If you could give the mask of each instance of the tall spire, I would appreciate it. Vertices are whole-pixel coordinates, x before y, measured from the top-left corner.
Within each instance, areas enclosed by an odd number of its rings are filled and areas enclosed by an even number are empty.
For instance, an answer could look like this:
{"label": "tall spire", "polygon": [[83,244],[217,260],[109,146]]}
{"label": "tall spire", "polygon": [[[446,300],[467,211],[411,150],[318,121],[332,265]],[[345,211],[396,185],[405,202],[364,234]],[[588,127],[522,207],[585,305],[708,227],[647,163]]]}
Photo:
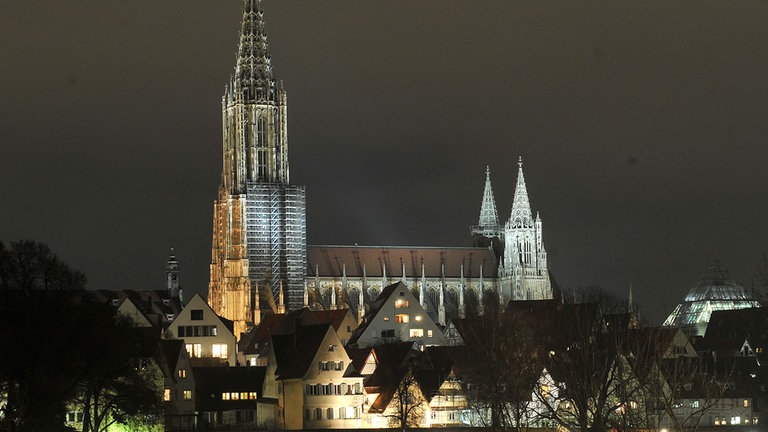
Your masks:
{"label": "tall spire", "polygon": [[490,178],[490,170],[488,166],[486,166],[486,178],[478,226],[482,227],[499,226],[499,220]]}
{"label": "tall spire", "polygon": [[259,99],[273,99],[275,95],[273,91],[266,91],[274,88],[274,78],[271,63],[271,57],[269,52],[261,0],[244,0],[242,21],[235,73],[235,86],[242,90],[249,89],[257,94]]}
{"label": "tall spire", "polygon": [[518,163],[518,174],[516,187],[514,195],[510,220],[512,227],[532,227],[533,225],[532,214],[522,167],[522,158],[519,156]]}

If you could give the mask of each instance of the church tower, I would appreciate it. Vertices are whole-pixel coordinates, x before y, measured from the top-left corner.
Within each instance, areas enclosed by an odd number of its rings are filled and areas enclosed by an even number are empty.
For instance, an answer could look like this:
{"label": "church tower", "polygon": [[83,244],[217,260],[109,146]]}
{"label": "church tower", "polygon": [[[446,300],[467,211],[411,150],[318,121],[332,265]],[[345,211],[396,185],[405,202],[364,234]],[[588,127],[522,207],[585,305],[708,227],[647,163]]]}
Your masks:
{"label": "church tower", "polygon": [[538,214],[533,218],[524,177],[521,157],[518,161],[518,174],[510,218],[504,226],[504,253],[503,262],[499,272],[505,297],[512,300],[541,300],[553,298],[551,283],[548,272],[546,252],[543,245],[542,236],[542,221]]}
{"label": "church tower", "polygon": [[182,295],[180,283],[180,267],[173,248],[172,248],[168,259],[166,263],[166,267],[165,271],[166,275],[166,286],[169,297],[173,298],[176,297],[182,298]]}
{"label": "church tower", "polygon": [[491,183],[489,167],[486,167],[486,177],[478,225],[471,227],[471,232],[473,239],[473,246],[478,247],[491,247],[497,259],[501,258],[503,251],[503,228],[500,224],[496,205]]}
{"label": "church tower", "polygon": [[273,310],[282,285],[287,288],[288,306],[292,309],[301,307],[306,265],[306,208],[304,187],[289,184],[287,125],[287,96],[282,84],[274,76],[260,0],[244,0],[240,37],[234,74],[226,86],[222,101],[223,147],[222,182],[214,206],[212,250],[208,302],[217,314],[234,321],[236,336],[258,321],[262,303]]}

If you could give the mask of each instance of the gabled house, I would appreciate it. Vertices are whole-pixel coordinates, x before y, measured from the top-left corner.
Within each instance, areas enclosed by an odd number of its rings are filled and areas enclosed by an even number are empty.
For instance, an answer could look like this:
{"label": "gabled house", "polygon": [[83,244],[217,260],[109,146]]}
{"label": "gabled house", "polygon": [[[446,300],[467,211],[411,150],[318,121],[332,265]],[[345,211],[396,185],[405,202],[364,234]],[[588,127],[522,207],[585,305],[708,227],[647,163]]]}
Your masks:
{"label": "gabled house", "polygon": [[405,341],[414,342],[424,346],[439,345],[448,345],[448,342],[441,329],[430,317],[406,285],[401,282],[383,288],[381,293],[373,303],[370,311],[364,316],[360,325],[352,334],[349,341],[349,345],[360,348],[399,341]]}
{"label": "gabled house", "polygon": [[[363,378],[355,369],[332,325],[327,324],[305,326],[297,325],[291,334],[273,335],[267,350],[268,362],[264,387],[264,397],[259,409],[261,419],[271,419],[272,423],[259,423],[260,427],[295,430],[301,429],[356,428],[361,427],[363,405],[365,398],[363,392]],[[267,412],[271,405],[272,415]]]}
{"label": "gabled house", "polygon": [[195,427],[195,379],[185,347],[182,340],[161,340],[158,349],[157,360],[164,377],[163,395],[165,418],[165,431],[182,430],[189,430]]}
{"label": "gabled house", "polygon": [[233,323],[215,314],[208,304],[199,294],[195,294],[169,325],[167,334],[173,338],[184,340],[186,349],[193,365],[198,366],[226,363],[230,366],[236,365],[237,348],[235,335],[233,333]]}

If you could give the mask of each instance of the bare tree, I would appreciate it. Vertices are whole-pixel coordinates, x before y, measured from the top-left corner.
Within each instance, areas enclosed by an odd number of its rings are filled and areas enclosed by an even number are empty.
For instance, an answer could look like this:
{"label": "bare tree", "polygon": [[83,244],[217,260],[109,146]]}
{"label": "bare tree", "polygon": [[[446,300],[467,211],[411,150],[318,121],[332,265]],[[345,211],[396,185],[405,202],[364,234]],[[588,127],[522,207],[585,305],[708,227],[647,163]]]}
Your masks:
{"label": "bare tree", "polygon": [[402,373],[401,378],[395,387],[391,401],[384,413],[384,417],[388,419],[390,426],[394,428],[398,428],[403,431],[420,426],[428,407],[428,403],[421,390],[416,379],[416,364],[410,363],[401,370]]}

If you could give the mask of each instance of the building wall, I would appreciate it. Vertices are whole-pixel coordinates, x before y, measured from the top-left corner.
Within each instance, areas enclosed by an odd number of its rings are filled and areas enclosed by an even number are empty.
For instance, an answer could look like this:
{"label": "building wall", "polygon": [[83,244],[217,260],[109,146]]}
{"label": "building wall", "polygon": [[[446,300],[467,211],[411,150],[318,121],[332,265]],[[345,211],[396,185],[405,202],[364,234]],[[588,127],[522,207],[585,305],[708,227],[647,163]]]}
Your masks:
{"label": "building wall", "polygon": [[[217,357],[226,362],[233,367],[236,363],[237,349],[235,336],[224,324],[200,296],[196,294],[178,315],[169,327],[168,331],[173,338],[184,340],[190,358],[210,358]],[[214,352],[214,345],[226,346],[226,355],[220,354],[215,357]],[[184,327],[183,332],[179,327]],[[193,332],[189,334],[190,328]]]}

